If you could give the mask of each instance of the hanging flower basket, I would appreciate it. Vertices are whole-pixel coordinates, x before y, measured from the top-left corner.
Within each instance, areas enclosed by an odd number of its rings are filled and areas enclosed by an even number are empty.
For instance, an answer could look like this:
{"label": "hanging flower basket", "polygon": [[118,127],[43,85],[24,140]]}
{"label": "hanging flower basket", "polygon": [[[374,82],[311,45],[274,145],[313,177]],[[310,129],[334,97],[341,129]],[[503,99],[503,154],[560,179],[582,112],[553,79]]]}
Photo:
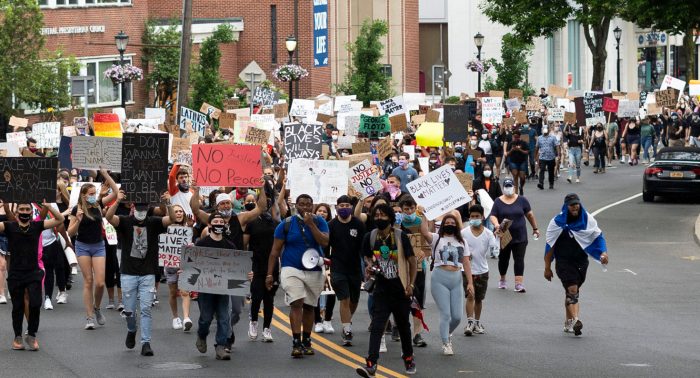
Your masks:
{"label": "hanging flower basket", "polygon": [[274,70],[272,74],[275,79],[282,82],[296,81],[308,76],[309,75],[308,71],[300,66],[293,64],[286,64],[288,65],[283,65]]}
{"label": "hanging flower basket", "polygon": [[143,71],[139,68],[130,64],[126,64],[124,65],[113,65],[104,72],[104,76],[109,79],[115,84],[119,84],[125,82],[138,81],[143,79]]}
{"label": "hanging flower basket", "polygon": [[477,59],[475,59],[470,61],[465,64],[465,67],[473,72],[480,72],[482,73],[487,71],[490,69],[491,65],[489,61],[481,61]]}

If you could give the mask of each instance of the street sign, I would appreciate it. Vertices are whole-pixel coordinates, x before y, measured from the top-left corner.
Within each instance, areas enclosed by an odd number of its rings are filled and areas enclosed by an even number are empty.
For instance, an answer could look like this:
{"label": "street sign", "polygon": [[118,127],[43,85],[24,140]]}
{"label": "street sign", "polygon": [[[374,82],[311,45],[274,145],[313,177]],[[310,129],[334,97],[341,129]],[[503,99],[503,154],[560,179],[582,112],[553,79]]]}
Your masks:
{"label": "street sign", "polygon": [[250,90],[255,89],[250,86],[251,79],[254,78],[257,83],[259,83],[266,80],[266,75],[257,63],[253,60],[240,72],[239,76],[249,87]]}

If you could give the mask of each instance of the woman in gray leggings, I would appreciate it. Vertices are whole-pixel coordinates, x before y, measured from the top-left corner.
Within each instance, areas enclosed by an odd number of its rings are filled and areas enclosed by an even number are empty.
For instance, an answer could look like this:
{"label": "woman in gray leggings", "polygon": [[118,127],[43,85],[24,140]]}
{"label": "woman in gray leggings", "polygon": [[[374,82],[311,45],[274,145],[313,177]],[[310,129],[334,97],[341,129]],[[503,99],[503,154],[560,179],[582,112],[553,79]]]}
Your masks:
{"label": "woman in gray leggings", "polygon": [[474,293],[470,264],[468,258],[470,254],[467,243],[462,239],[460,223],[455,216],[449,214],[444,216],[439,233],[431,233],[428,228],[428,222],[424,218],[421,224],[421,233],[427,242],[431,244],[432,258],[431,270],[436,267],[431,276],[431,292],[440,313],[440,334],[443,344],[443,355],[454,355],[451,342],[451,334],[460,325],[464,304],[463,272],[468,281],[467,292]]}

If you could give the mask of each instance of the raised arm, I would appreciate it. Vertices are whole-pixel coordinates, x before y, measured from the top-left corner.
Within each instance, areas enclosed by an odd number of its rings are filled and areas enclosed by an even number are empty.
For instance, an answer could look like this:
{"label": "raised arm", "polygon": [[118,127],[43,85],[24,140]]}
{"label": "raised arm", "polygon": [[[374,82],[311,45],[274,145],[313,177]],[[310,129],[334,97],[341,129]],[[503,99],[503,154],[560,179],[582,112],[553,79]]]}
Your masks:
{"label": "raised arm", "polygon": [[190,200],[190,206],[194,215],[200,222],[204,223],[208,223],[208,214],[200,209],[201,203],[200,189],[197,185],[192,185],[193,194]]}
{"label": "raised arm", "polygon": [[45,202],[42,205],[42,207],[48,209],[54,219],[45,220],[43,224],[45,229],[48,229],[56,227],[64,222],[65,218],[58,209],[51,206]]}
{"label": "raised arm", "polygon": [[120,190],[116,199],[115,203],[109,207],[105,215],[105,219],[116,228],[120,225],[120,220],[118,216],[115,216],[117,208],[121,201],[123,201],[126,197],[124,191]]}
{"label": "raised arm", "polygon": [[102,205],[106,205],[110,203],[116,199],[119,191],[119,189],[114,181],[106,169],[100,169],[100,172],[104,178],[106,183],[108,184],[111,190],[110,194],[102,198]]}
{"label": "raised arm", "polygon": [[249,223],[254,220],[267,210],[267,198],[264,186],[260,190],[256,204],[256,206],[253,210],[240,213],[238,216],[241,227],[245,227]]}

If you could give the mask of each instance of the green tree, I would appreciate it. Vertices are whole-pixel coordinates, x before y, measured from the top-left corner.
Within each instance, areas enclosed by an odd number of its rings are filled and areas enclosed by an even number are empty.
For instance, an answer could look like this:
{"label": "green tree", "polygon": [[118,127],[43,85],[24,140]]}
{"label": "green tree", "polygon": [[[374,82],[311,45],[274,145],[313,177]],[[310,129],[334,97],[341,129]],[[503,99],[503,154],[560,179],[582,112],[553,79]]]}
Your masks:
{"label": "green tree", "polygon": [[586,42],[592,54],[593,71],[591,89],[602,90],[604,83],[604,75],[607,56],[607,51],[605,47],[608,37],[611,19],[619,14],[627,0],[552,0],[544,2],[540,0],[490,0],[479,5],[489,20],[513,27],[515,37],[526,43],[532,43],[536,37],[547,37],[566,26],[570,17],[574,17],[582,25]]}
{"label": "green tree", "polygon": [[195,109],[199,109],[202,103],[206,102],[219,108],[223,108],[223,100],[226,94],[226,82],[220,78],[219,72],[221,57],[221,52],[219,48],[219,44],[232,42],[234,38],[233,30],[228,24],[223,24],[218,27],[211,36],[204,40],[200,47],[199,63],[194,66],[192,75],[193,91],[192,98],[189,105]]}
{"label": "green tree", "polygon": [[181,32],[177,30],[177,26],[172,24],[163,28],[157,28],[157,24],[152,21],[148,21],[142,39],[144,45],[142,59],[148,66],[147,82],[149,86],[156,89],[156,93],[155,106],[164,106],[166,102],[173,98],[177,90],[177,86],[179,77],[179,70],[180,48]]}
{"label": "green tree", "polygon": [[521,89],[526,93],[532,93],[532,89],[527,82],[527,74],[529,66],[529,60],[532,50],[532,45],[524,42],[513,35],[508,33],[502,37],[501,52],[501,63],[492,58],[489,62],[495,70],[497,75],[495,80],[490,77],[486,78],[485,87],[486,90],[498,90],[503,91],[507,94],[510,89]]}
{"label": "green tree", "polygon": [[348,67],[348,71],[344,82],[336,86],[336,91],[348,95],[357,95],[357,99],[368,106],[370,101],[386,99],[393,96],[394,92],[391,88],[391,79],[382,72],[382,64],[378,63],[382,55],[383,46],[379,38],[388,34],[388,24],[382,20],[365,20],[355,42],[347,46],[347,50],[351,53],[352,59]]}

